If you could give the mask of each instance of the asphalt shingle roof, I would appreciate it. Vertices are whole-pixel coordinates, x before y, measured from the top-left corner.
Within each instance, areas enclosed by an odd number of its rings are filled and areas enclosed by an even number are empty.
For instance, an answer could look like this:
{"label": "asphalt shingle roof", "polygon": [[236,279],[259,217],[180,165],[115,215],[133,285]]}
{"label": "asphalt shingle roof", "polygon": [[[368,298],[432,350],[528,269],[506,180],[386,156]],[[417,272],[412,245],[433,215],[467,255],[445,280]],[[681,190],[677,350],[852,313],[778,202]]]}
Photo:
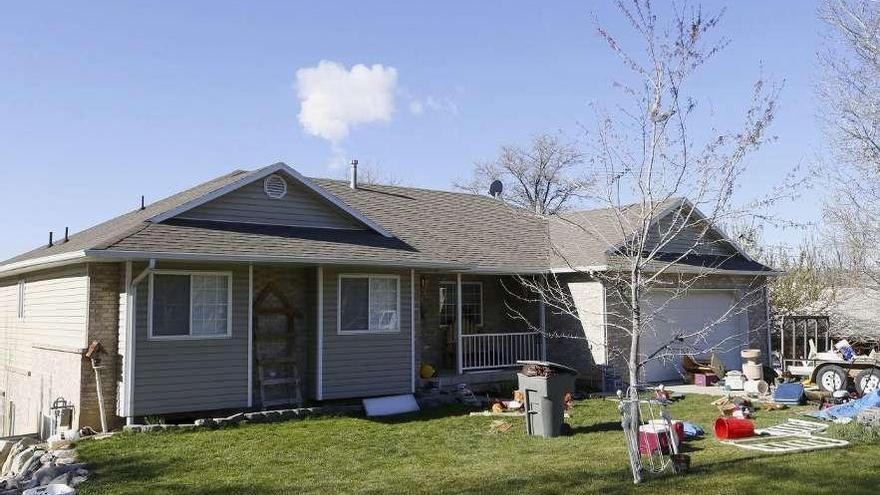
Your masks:
{"label": "asphalt shingle roof", "polygon": [[608,247],[623,241],[637,222],[637,212],[621,216],[609,209],[574,212],[557,217],[546,218],[496,199],[467,193],[367,184],[352,190],[346,181],[326,179],[309,180],[394,236],[387,237],[373,230],[345,230],[265,226],[175,219],[153,224],[149,220],[236,182],[255,177],[266,169],[251,172],[238,170],[113,219],[73,235],[68,242],[39,248],[6,261],[0,265],[77,251],[128,253],[160,253],[168,257],[185,254],[224,257],[282,258],[294,261],[451,267],[487,271],[527,273],[545,271],[549,268],[582,267],[608,264]]}

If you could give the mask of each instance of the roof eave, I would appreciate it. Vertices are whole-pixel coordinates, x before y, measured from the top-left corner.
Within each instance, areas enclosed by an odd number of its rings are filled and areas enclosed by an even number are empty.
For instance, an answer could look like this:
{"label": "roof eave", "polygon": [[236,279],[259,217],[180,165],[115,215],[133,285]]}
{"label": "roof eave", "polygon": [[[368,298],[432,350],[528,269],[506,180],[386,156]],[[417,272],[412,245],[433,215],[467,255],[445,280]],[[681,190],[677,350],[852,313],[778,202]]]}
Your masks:
{"label": "roof eave", "polygon": [[69,252],[29,259],[21,261],[0,265],[0,277],[4,277],[13,276],[34,271],[88,261],[88,256],[84,250],[78,250]]}
{"label": "roof eave", "polygon": [[86,250],[87,255],[93,258],[118,261],[148,259],[175,261],[231,262],[240,263],[272,263],[318,265],[365,265],[392,266],[406,268],[441,269],[453,271],[468,271],[471,267],[464,264],[435,261],[368,260],[358,259],[300,257],[292,256],[216,254],[206,253],[112,250]]}

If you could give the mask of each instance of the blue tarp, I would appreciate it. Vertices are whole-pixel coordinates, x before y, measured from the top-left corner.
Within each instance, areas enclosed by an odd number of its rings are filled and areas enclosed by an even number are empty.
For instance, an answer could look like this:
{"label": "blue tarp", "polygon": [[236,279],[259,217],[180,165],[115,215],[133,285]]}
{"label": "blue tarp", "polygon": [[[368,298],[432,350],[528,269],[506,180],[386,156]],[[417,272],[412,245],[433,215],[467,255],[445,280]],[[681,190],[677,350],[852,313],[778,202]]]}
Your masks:
{"label": "blue tarp", "polygon": [[880,407],[880,390],[877,390],[859,399],[826,409],[806,414],[818,418],[828,420],[833,420],[839,418],[854,418],[860,410],[870,407]]}

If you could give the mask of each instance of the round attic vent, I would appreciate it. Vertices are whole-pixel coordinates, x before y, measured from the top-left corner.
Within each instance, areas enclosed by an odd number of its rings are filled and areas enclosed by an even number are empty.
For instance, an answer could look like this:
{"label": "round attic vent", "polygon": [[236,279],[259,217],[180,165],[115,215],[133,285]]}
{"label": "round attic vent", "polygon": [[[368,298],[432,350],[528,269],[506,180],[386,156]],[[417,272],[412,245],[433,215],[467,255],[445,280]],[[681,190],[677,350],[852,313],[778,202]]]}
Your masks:
{"label": "round attic vent", "polygon": [[281,199],[287,194],[287,182],[281,176],[273,174],[267,177],[264,182],[264,191],[269,198],[274,199]]}

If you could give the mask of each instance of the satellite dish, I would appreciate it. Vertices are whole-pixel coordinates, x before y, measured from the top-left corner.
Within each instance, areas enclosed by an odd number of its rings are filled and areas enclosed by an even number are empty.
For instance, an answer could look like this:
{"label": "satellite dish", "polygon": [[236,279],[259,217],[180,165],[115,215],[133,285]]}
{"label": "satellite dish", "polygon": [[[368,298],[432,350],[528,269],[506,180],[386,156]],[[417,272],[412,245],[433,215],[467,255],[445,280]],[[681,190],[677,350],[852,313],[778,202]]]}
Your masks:
{"label": "satellite dish", "polygon": [[503,183],[499,180],[494,180],[491,184],[489,190],[489,195],[499,199],[503,190]]}

